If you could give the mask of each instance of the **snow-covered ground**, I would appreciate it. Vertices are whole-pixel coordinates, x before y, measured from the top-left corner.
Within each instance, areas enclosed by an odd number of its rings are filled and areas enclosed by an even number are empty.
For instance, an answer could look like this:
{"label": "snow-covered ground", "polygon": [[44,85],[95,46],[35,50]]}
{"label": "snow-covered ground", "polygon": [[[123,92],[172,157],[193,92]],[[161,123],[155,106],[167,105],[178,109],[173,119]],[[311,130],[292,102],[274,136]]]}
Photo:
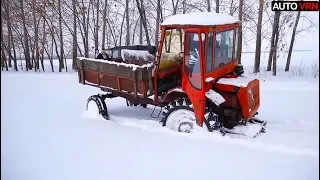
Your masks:
{"label": "snow-covered ground", "polygon": [[19,72],[1,72],[1,178],[8,180],[68,180],[72,179],[83,180],[93,179],[98,180],[144,180],[199,179],[203,180],[210,179],[281,180],[285,179],[308,180],[319,179],[319,79],[311,77],[273,77],[265,76],[261,77],[261,105],[258,116],[268,121],[267,132],[254,139],[229,135],[224,137],[214,133],[203,133],[184,134],[172,131],[163,127],[158,123],[159,119],[151,118],[152,106],[147,109],[127,107],[124,99],[118,98],[107,100],[108,109],[112,120],[108,121],[90,116],[84,110],[87,98],[91,95],[99,93],[99,89],[79,84],[75,73],[38,73],[30,72]]}

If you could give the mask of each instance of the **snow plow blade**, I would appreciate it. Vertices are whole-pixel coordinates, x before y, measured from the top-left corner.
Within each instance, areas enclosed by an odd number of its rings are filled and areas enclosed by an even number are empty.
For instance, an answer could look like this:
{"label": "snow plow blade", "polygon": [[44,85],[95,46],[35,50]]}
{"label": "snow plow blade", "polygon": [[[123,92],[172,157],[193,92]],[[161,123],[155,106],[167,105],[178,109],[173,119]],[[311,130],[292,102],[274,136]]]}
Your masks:
{"label": "snow plow blade", "polygon": [[255,118],[250,120],[249,120],[247,124],[246,125],[242,125],[236,126],[231,129],[226,128],[222,128],[222,132],[232,134],[240,135],[253,138],[256,138],[259,134],[267,132],[266,131],[266,126],[267,122]]}

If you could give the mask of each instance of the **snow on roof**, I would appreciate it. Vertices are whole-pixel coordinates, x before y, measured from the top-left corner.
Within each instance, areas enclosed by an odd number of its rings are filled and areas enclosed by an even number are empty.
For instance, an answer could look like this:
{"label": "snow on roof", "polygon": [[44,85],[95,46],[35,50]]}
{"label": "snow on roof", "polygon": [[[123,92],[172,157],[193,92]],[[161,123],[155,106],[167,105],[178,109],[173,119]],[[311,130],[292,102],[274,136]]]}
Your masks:
{"label": "snow on roof", "polygon": [[177,14],[170,17],[163,21],[161,25],[165,26],[168,25],[201,25],[205,26],[212,25],[219,25],[230,24],[240,22],[238,19],[232,16],[224,14],[211,12],[191,12],[193,13],[183,14]]}

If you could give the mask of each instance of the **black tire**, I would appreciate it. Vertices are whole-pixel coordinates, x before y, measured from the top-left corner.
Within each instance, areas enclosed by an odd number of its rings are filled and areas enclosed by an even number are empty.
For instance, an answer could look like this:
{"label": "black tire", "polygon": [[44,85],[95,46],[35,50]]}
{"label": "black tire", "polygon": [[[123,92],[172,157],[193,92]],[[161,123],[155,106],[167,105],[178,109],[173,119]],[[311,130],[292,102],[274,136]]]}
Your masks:
{"label": "black tire", "polygon": [[162,114],[162,118],[161,123],[162,121],[162,126],[166,126],[167,119],[170,114],[175,111],[180,109],[184,109],[188,110],[192,112],[194,112],[192,106],[192,104],[189,99],[185,98],[179,98],[169,103],[164,109]]}
{"label": "black tire", "polygon": [[97,106],[100,115],[107,120],[109,120],[109,117],[106,104],[105,103],[104,98],[103,98],[99,95],[93,95],[89,97],[87,101],[86,110],[88,110],[88,106],[89,102],[94,102]]}
{"label": "black tire", "polygon": [[147,104],[142,104],[140,105],[144,108],[147,108]]}
{"label": "black tire", "polygon": [[[194,113],[194,110],[193,110],[191,101],[188,98],[184,97],[183,98],[179,98],[173,101],[167,105],[164,109],[162,114],[162,118],[161,123],[162,121],[162,126],[167,126],[168,117],[175,111],[183,109],[191,112]],[[220,129],[222,125],[220,118],[211,108],[207,107],[206,109],[203,126],[205,125],[209,132],[216,131]],[[181,121],[179,127],[180,129],[180,125],[187,124],[190,122],[188,121]],[[179,129],[176,129],[180,132],[183,132]],[[190,126],[192,126],[191,123]]]}
{"label": "black tire", "polygon": [[[167,105],[164,109],[162,114],[162,118],[161,123],[162,121],[162,126],[165,126],[169,128],[170,129],[175,130],[179,132],[183,132],[190,133],[190,130],[194,128],[193,126],[196,122],[194,115],[194,110],[193,110],[191,101],[188,98],[184,97],[183,98],[179,98],[173,101]],[[178,127],[172,127],[171,128],[172,124],[167,124],[168,118],[173,113],[179,111],[184,110],[184,112],[190,112],[190,115],[193,114],[193,118],[190,122],[190,120],[181,119],[177,119],[175,123],[178,124]],[[189,126],[189,129],[185,130],[181,127],[184,126]],[[205,124],[204,124],[205,126],[207,125]]]}

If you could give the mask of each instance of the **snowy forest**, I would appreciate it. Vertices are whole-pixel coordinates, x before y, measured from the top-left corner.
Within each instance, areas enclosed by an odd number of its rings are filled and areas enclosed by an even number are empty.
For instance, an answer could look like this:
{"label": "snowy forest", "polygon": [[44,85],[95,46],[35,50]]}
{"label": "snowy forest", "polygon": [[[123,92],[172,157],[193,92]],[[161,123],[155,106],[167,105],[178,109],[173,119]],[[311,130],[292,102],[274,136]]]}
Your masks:
{"label": "snowy forest", "polygon": [[[295,43],[295,38],[300,32],[318,31],[318,23],[304,12],[287,12],[271,11],[271,0],[143,0],[74,0],[70,1],[60,0],[1,0],[1,64],[3,72],[11,68],[16,71],[45,71],[44,60],[49,60],[52,72],[54,71],[53,62],[58,60],[59,72],[67,71],[67,59],[73,59],[71,68],[74,68],[75,58],[80,56],[85,57],[95,57],[98,51],[116,46],[141,44],[158,46],[160,35],[159,28],[162,21],[168,17],[177,14],[199,11],[206,11],[227,14],[238,18],[242,23],[239,35],[239,46],[243,49],[249,44],[254,47],[254,55],[252,72],[256,73],[261,71],[261,52],[265,51],[269,54],[266,69],[276,76],[279,52],[285,52],[285,71],[290,71],[290,62]],[[298,25],[303,20],[304,26]],[[242,54],[240,49],[239,56]]]}

